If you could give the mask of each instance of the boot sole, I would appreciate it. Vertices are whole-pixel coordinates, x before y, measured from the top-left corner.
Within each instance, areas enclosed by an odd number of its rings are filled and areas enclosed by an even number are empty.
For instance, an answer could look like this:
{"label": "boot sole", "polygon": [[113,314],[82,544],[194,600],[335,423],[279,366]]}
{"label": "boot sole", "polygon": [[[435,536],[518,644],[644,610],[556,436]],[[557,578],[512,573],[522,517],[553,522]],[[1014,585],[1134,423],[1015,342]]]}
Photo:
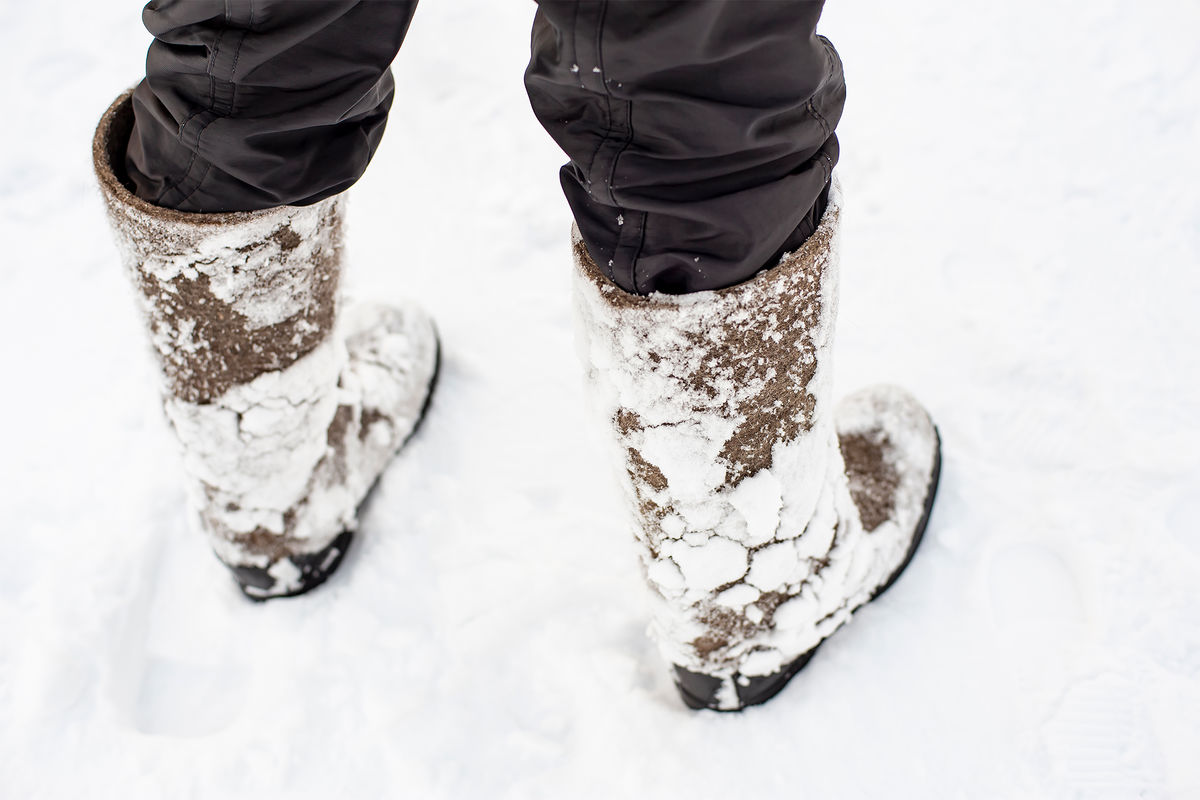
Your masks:
{"label": "boot sole", "polygon": [[[344,530],[328,545],[319,552],[288,557],[301,572],[301,583],[297,588],[282,594],[258,595],[250,593],[250,587],[268,589],[275,584],[273,579],[264,568],[243,566],[229,567],[244,596],[256,602],[295,597],[309,592],[325,583],[341,564],[354,537],[354,530]],[[418,417],[412,429],[396,448],[397,453],[414,437],[424,421],[440,378],[442,358],[440,336],[436,340],[434,370]],[[365,507],[380,483],[378,476],[368,490],[356,510],[356,516]]]}
{"label": "boot sole", "polygon": [[[740,706],[730,709],[722,709],[717,706],[716,694],[721,685],[720,679],[675,667],[676,687],[683,701],[689,708],[733,712],[764,703],[773,698],[809,663],[826,639],[789,663],[784,669],[770,675],[750,677],[744,686],[740,684],[739,678],[735,676],[734,681]],[[940,482],[942,457],[940,433],[935,426],[936,450],[929,491],[911,543],[902,562],[892,574],[866,601],[852,609],[851,614],[877,598],[894,585],[911,562],[924,537]]]}

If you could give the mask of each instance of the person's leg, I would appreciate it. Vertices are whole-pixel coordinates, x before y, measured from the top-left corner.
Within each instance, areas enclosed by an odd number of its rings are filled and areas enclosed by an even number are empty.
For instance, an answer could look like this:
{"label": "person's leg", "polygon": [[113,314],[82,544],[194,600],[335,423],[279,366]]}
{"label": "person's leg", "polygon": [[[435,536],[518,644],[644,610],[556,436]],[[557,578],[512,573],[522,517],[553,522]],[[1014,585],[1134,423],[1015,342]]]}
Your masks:
{"label": "person's leg", "polygon": [[654,637],[688,706],[732,711],[767,701],[804,665],[820,643],[893,582],[908,563],[925,530],[940,471],[939,437],[925,409],[901,390],[881,386],[858,393],[834,410],[830,379],[837,292],[841,194],[831,172],[838,153],[833,132],[845,97],[837,55],[815,32],[821,2],[562,2],[542,0],[527,79],[534,109],[571,158],[561,177],[580,232],[574,241],[576,296],[590,394],[615,443],[652,599]]}
{"label": "person's leg", "polygon": [[823,211],[839,147],[834,133],[846,96],[841,64],[832,44],[815,33],[823,2],[716,0],[708,2],[574,0],[540,0],[525,83],[535,115],[571,159],[561,172],[562,184],[589,252],[604,273],[625,291],[682,293],[742,283],[812,234]]}
{"label": "person's leg", "polygon": [[94,166],[123,259],[133,279],[163,374],[164,409],[183,450],[192,517],[247,595],[259,599],[297,594],[318,586],[337,568],[353,535],[360,502],[423,416],[437,372],[439,343],[431,320],[412,305],[343,304],[339,299],[345,189],[362,174],[380,138],[393,91],[388,65],[405,32],[415,3],[344,0],[194,0],[150,3],[144,17],[157,38],[150,51],[147,80],[115,101],[100,121],[93,144]]}
{"label": "person's leg", "polygon": [[345,190],[363,174],[380,141],[395,89],[389,66],[404,40],[417,0],[197,0],[166,2],[154,0],[143,10],[143,22],[155,38],[146,58],[146,76],[132,96],[135,120],[125,165],[138,197],[160,206],[191,212],[246,211],[285,205],[308,205]]}

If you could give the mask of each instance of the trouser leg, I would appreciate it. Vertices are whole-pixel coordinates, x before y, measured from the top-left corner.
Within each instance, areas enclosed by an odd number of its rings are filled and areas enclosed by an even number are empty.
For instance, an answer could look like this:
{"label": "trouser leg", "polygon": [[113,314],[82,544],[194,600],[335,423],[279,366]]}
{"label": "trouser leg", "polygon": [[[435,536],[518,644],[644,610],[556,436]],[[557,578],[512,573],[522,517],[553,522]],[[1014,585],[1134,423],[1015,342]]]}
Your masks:
{"label": "trouser leg", "polygon": [[138,196],[154,204],[184,211],[249,211],[283,205],[309,205],[346,189],[363,174],[381,138],[395,89],[389,66],[405,37],[417,0],[152,0],[143,11],[143,22],[156,39],[148,51],[146,77],[134,92],[135,123],[126,155],[126,169]]}
{"label": "trouser leg", "polygon": [[834,132],[846,98],[841,63],[831,43],[814,33],[824,0],[709,0],[705,2],[658,2],[650,0],[539,0],[526,83],[534,114],[571,159],[561,172],[562,186],[592,258],[615,284],[630,293],[682,293],[727,287],[746,280],[801,244],[815,229],[825,205],[839,146]]}

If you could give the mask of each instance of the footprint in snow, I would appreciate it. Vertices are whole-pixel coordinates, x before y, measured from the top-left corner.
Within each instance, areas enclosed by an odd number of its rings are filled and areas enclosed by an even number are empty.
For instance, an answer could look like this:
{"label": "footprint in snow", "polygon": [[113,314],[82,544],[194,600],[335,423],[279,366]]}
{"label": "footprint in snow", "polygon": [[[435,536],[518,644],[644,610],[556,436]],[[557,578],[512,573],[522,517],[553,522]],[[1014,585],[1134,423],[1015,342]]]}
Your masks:
{"label": "footprint in snow", "polygon": [[134,722],[139,731],[148,734],[186,738],[214,734],[226,728],[235,721],[245,700],[245,684],[238,669],[227,666],[204,666],[168,658],[154,656],[147,659],[134,709]]}
{"label": "footprint in snow", "polygon": [[1052,547],[1036,542],[1005,545],[991,555],[986,567],[988,596],[993,625],[1001,632],[1028,633],[1034,629],[1053,634],[1058,638],[1077,632],[1084,622],[1084,609],[1074,569],[1070,563]]}
{"label": "footprint in snow", "polygon": [[1165,798],[1163,758],[1155,733],[1137,686],[1122,675],[1107,673],[1079,681],[1068,688],[1058,705],[1040,730],[1042,753],[1051,778],[1064,792],[1058,796],[1086,798]]}
{"label": "footprint in snow", "polygon": [[112,662],[110,694],[126,721],[143,734],[177,737],[197,737],[215,734],[235,722],[247,699],[251,672],[236,660],[230,633],[238,627],[231,618],[245,613],[247,604],[205,547],[186,526],[180,513],[144,555],[140,567],[131,571],[130,584],[136,587],[130,597]]}

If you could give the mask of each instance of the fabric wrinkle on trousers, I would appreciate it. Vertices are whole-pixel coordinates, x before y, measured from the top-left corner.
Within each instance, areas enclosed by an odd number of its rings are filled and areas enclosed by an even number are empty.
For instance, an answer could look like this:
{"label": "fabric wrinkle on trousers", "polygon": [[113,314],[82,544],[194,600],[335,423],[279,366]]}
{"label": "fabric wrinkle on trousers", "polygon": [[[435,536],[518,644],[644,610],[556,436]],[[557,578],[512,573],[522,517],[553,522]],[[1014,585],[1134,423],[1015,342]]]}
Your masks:
{"label": "fabric wrinkle on trousers", "polygon": [[135,124],[127,153],[126,169],[139,197],[155,204],[188,212],[247,211],[286,205],[310,205],[349,188],[364,173],[382,137],[395,90],[390,65],[404,40],[417,0],[152,0],[143,11],[143,22],[155,38],[147,54],[146,76],[133,93]]}
{"label": "fabric wrinkle on trousers", "polygon": [[823,210],[839,148],[834,131],[841,115],[845,92],[841,63],[831,44],[815,32],[824,1],[726,0],[719,2],[541,0],[535,23],[526,84],[537,118],[572,160],[560,172],[563,188],[594,262],[628,293],[683,293],[727,287],[745,281],[812,234]]}
{"label": "fabric wrinkle on trousers", "polygon": [[[782,253],[796,249],[815,229],[827,200],[832,169],[838,160],[837,126],[846,95],[840,59],[829,41],[815,34],[824,0],[538,0],[525,83],[534,114],[571,160],[560,172],[562,187],[591,256],[610,278],[627,293],[684,293],[733,286],[774,264]],[[238,211],[318,202],[351,186],[366,170],[382,135],[395,90],[389,67],[410,25],[417,0],[153,0],[142,15],[155,40],[147,57],[147,76],[133,95],[136,120],[126,164],[137,195],[151,202],[184,211]]]}

